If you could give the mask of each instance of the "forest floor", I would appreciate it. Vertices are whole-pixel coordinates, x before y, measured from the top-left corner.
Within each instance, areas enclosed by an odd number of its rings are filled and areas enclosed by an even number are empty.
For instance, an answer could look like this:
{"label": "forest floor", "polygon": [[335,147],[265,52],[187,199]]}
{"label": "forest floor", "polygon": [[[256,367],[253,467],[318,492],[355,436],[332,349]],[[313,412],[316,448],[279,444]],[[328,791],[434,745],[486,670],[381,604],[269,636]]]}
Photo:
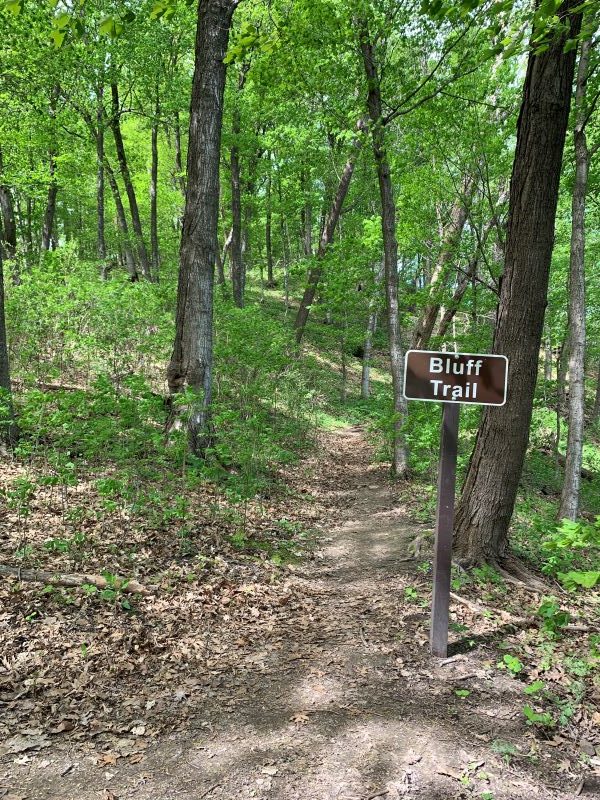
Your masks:
{"label": "forest floor", "polygon": [[[40,587],[11,584],[0,614],[1,647],[0,796],[1,800],[140,800],[264,798],[286,800],[373,800],[377,798],[480,798],[487,800],[600,797],[599,715],[582,711],[567,732],[528,727],[523,715],[525,679],[536,678],[538,663],[531,632],[510,625],[508,607],[521,614],[533,602],[526,591],[504,589],[503,612],[484,605],[494,595],[479,590],[472,600],[452,602],[451,656],[445,660],[431,659],[428,650],[431,527],[413,521],[410,490],[398,491],[384,465],[373,463],[373,454],[361,428],[349,427],[320,435],[319,451],[294,470],[319,536],[317,550],[295,565],[282,566],[230,554],[228,564],[188,583],[172,564],[173,581],[156,596],[139,600],[129,616],[85,601],[60,606],[40,597]],[[525,664],[518,676],[498,666],[504,652],[517,645]],[[36,626],[16,625],[17,603],[36,609]],[[563,681],[557,662],[543,677]],[[424,547],[413,561],[415,541]]]}

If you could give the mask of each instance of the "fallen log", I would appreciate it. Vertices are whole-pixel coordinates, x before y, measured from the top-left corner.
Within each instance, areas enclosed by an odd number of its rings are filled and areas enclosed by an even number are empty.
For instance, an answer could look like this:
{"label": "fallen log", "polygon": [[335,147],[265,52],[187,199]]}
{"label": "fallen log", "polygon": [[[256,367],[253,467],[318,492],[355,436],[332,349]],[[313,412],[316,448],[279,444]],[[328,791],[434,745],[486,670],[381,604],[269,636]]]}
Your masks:
{"label": "fallen log", "polygon": [[16,577],[19,581],[38,582],[53,586],[74,587],[81,587],[85,585],[91,585],[100,590],[111,589],[127,594],[152,595],[155,591],[155,587],[146,587],[136,581],[119,578],[110,581],[101,575],[87,574],[66,574],[34,569],[24,569],[0,564],[0,576],[11,577]]}

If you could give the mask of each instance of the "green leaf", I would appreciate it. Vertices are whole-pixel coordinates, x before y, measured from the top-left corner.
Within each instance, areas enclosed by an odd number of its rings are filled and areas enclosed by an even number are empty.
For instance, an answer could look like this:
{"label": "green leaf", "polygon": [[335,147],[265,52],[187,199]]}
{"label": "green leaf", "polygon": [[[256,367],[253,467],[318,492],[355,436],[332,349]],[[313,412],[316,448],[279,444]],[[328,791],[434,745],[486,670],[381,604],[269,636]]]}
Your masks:
{"label": "green leaf", "polygon": [[21,0],[4,0],[4,8],[15,16],[21,13],[22,8],[22,4]]}
{"label": "green leaf", "polygon": [[52,40],[55,48],[58,49],[62,46],[66,35],[66,31],[52,30],[50,34]]}
{"label": "green leaf", "polygon": [[468,697],[471,693],[469,690],[463,689],[458,689],[454,692],[456,696],[460,698],[464,698]]}
{"label": "green leaf", "polygon": [[595,587],[600,580],[600,571],[570,571],[566,573],[558,573],[558,578],[568,591],[574,591],[578,586],[589,589]]}
{"label": "green leaf", "polygon": [[115,25],[113,17],[106,17],[100,24],[98,29],[100,34],[105,35],[113,35],[114,25]]}

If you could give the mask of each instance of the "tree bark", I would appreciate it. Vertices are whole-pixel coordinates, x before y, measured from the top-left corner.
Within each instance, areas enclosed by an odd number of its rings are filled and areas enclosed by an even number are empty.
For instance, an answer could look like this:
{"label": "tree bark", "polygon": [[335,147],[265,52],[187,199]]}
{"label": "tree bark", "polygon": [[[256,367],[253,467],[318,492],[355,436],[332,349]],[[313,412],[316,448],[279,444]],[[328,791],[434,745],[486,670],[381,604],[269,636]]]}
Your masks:
{"label": "tree bark", "polygon": [[136,242],[140,267],[143,275],[148,280],[152,280],[150,264],[144,238],[136,195],[131,178],[120,125],[120,106],[118,88],[116,83],[112,81],[111,86],[112,109],[110,124],[114,140],[120,169],[129,203],[132,225]]}
{"label": "tree bark", "polygon": [[565,471],[558,518],[575,521],[578,515],[583,451],[585,400],[585,378],[584,374],[586,334],[585,291],[585,213],[589,166],[589,157],[586,132],[586,119],[587,113],[586,94],[591,46],[591,39],[587,39],[581,43],[575,100],[576,117],[574,135],[575,163],[575,179],[572,201],[572,225],[570,251],[570,267],[568,285],[569,307],[569,375],[568,430]]}
{"label": "tree bark", "polygon": [[151,249],[152,275],[153,280],[158,282],[159,278],[160,264],[160,259],[158,233],[158,209],[157,202],[158,198],[157,194],[158,180],[158,136],[160,113],[159,88],[157,84],[156,89],[156,99],[154,113],[151,130],[151,165],[150,186],[149,190],[150,196],[150,227]]}
{"label": "tree bark", "polygon": [[1,147],[0,149],[0,209],[1,221],[0,230],[2,237],[0,244],[3,248],[3,255],[8,260],[12,260],[15,258],[17,246],[17,232],[12,193],[10,187],[4,182],[4,167]]}
{"label": "tree bark", "polygon": [[203,457],[211,441],[210,407],[212,398],[213,350],[213,298],[219,210],[219,166],[226,67],[224,63],[233,13],[238,3],[234,0],[198,0],[195,64],[192,91],[187,168],[188,182],[180,252],[175,341],[168,373],[169,390],[174,394],[188,387],[195,396],[188,411],[188,437],[190,449],[195,455]]}
{"label": "tree bark", "polygon": [[174,131],[175,153],[175,160],[176,182],[184,201],[186,196],[186,182],[183,167],[182,155],[181,134],[179,112],[174,112]]}
{"label": "tree bark", "polygon": [[276,284],[274,276],[274,266],[272,236],[272,183],[270,172],[267,177],[266,198],[266,212],[265,239],[267,266],[267,288],[274,288]]}
{"label": "tree bark", "polygon": [[[297,344],[301,343],[310,311],[323,271],[323,260],[330,245],[333,241],[335,231],[351,181],[357,159],[363,144],[363,140],[359,134],[354,140],[351,153],[344,167],[332,205],[327,215],[316,256],[316,265],[310,268],[307,284],[294,324]],[[361,120],[358,126],[360,131],[365,125]]]}
{"label": "tree bark", "polygon": [[370,39],[367,20],[359,20],[360,45],[368,88],[367,106],[371,123],[372,144],[380,191],[382,229],[384,252],[384,268],[387,308],[391,374],[393,391],[394,417],[392,448],[392,474],[403,479],[408,476],[408,454],[402,430],[407,413],[407,404],[403,394],[404,366],[404,349],[400,326],[398,296],[398,247],[396,235],[396,211],[390,166],[386,150],[381,91],[373,44]]}
{"label": "tree bark", "polygon": [[103,101],[104,85],[99,85],[97,101],[96,140],[97,168],[97,252],[98,258],[102,266],[102,275],[106,277],[106,258],[105,215],[105,168],[104,164],[105,158],[104,133],[104,114]]}
{"label": "tree bark", "polygon": [[384,272],[384,267],[382,263],[381,266],[376,268],[375,275],[375,280],[374,293],[369,303],[369,316],[365,338],[361,378],[361,399],[368,399],[370,395],[370,371],[372,355],[372,345],[378,322],[378,314],[379,292]]}
{"label": "tree bark", "polygon": [[312,237],[312,207],[310,195],[310,185],[308,180],[304,169],[301,174],[301,189],[305,196],[305,202],[301,212],[302,249],[305,257],[309,258],[313,256]]}
{"label": "tree bark", "polygon": [[239,109],[235,108],[233,114],[233,142],[230,155],[232,226],[232,235],[230,249],[230,262],[233,298],[236,306],[242,309],[244,302],[244,266],[242,258],[242,215],[241,190],[240,163],[238,141],[241,131],[241,121]]}
{"label": "tree bark", "polygon": [[429,344],[441,306],[438,297],[440,289],[444,287],[449,265],[460,241],[464,227],[468,218],[469,208],[475,187],[475,181],[469,176],[465,181],[462,194],[456,200],[453,205],[449,222],[443,233],[440,250],[429,285],[429,301],[423,310],[413,332],[410,349],[426,349]]}
{"label": "tree bark", "polygon": [[485,408],[456,514],[455,552],[463,562],[501,564],[507,557],[508,533],[528,442],[547,294],[561,166],[573,84],[575,51],[564,53],[565,40],[578,35],[582,16],[571,13],[579,0],[566,0],[557,11],[559,18],[570,21],[570,31],[556,36],[544,52],[530,51],[517,130],[517,140],[511,180],[505,263],[492,352],[507,355],[509,362],[509,383],[507,403],[501,408]]}
{"label": "tree bark", "polygon": [[600,418],[600,361],[599,361],[597,369],[596,387],[594,407],[593,409],[592,420],[597,422]]}
{"label": "tree bark", "polygon": [[12,396],[7,336],[5,316],[4,289],[3,262],[2,256],[0,252],[0,440],[6,445],[12,447],[17,443],[19,436],[19,430],[15,420]]}
{"label": "tree bark", "polygon": [[53,150],[49,150],[49,182],[47,198],[43,222],[41,247],[42,251],[48,252],[52,247],[54,232],[54,226],[56,211],[56,203],[58,191],[58,187],[55,175],[56,169],[55,154]]}
{"label": "tree bark", "polygon": [[105,172],[109,182],[115,205],[117,222],[117,226],[121,235],[121,242],[126,268],[131,281],[135,283],[139,279],[136,266],[135,259],[131,245],[127,220],[118,185],[114,172],[110,164],[105,158],[104,164]]}

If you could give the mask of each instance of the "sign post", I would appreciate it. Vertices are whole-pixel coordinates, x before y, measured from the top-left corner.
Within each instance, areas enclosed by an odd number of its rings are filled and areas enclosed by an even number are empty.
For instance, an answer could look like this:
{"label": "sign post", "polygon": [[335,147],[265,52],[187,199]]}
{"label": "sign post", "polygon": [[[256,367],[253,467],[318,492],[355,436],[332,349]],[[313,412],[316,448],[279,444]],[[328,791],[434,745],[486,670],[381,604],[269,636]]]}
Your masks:
{"label": "sign post", "polygon": [[504,355],[466,354],[410,350],[406,355],[404,382],[404,396],[408,399],[442,403],[442,422],[433,572],[433,593],[430,638],[430,650],[433,656],[446,657],[447,653],[452,550],[459,417],[460,403],[501,406],[505,404],[508,373],[508,360]]}

